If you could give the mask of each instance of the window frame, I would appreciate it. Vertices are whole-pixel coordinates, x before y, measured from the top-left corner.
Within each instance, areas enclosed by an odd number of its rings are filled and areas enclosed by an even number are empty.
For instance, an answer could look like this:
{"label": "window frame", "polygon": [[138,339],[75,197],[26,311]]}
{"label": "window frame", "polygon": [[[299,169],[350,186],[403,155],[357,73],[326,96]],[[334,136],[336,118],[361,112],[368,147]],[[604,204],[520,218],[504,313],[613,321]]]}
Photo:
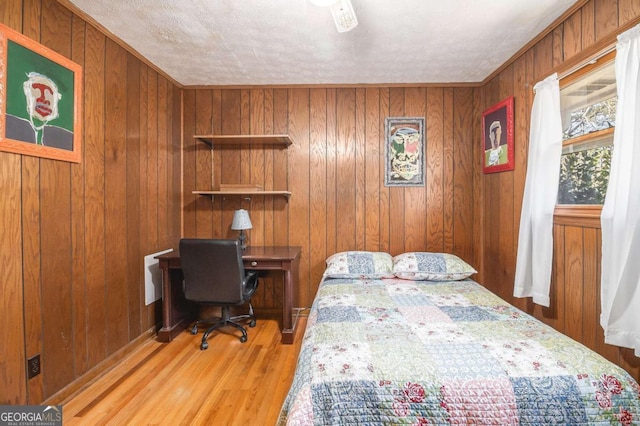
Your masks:
{"label": "window frame", "polygon": [[[600,228],[600,220],[602,209],[602,205],[570,204],[556,204],[554,212],[554,224]],[[614,49],[593,60],[591,60],[584,66],[560,78],[560,90],[574,82],[578,79],[611,61],[615,61],[616,50]],[[603,130],[580,136],[567,140],[563,140],[563,147],[599,138],[615,131],[615,127]]]}

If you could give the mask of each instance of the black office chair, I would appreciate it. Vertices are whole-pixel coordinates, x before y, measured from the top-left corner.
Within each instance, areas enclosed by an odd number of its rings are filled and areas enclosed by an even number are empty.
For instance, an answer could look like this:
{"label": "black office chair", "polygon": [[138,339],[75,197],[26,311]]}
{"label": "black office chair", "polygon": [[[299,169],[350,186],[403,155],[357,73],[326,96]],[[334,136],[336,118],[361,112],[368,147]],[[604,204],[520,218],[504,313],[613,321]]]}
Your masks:
{"label": "black office chair", "polygon": [[[210,333],[219,328],[229,325],[235,327],[243,333],[239,340],[243,343],[247,341],[247,333],[245,328],[236,321],[249,320],[250,327],[255,327],[256,321],[250,299],[256,290],[258,282],[258,276],[256,272],[245,273],[242,257],[242,250],[238,240],[211,239],[181,239],[180,244],[180,257],[184,280],[183,284],[185,299],[202,305],[221,306],[222,310],[221,317],[200,320],[195,323],[191,331],[195,335],[198,331],[198,325],[202,323],[214,323],[203,334],[200,350],[208,349],[207,339]],[[249,301],[249,314],[230,317],[229,307],[241,305]]]}

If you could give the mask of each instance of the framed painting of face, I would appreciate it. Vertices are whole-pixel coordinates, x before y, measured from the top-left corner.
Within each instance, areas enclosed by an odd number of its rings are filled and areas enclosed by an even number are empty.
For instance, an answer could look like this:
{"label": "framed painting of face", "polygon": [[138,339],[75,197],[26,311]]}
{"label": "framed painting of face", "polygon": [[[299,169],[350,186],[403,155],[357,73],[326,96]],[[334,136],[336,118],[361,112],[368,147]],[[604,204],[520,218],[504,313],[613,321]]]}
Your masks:
{"label": "framed painting of face", "polygon": [[514,98],[510,97],[493,106],[483,112],[483,120],[482,124],[483,138],[482,160],[484,173],[489,173],[505,171],[514,169],[514,148],[513,144],[514,136],[514,119],[513,115],[514,103]]}
{"label": "framed painting of face", "polygon": [[81,66],[15,31],[0,24],[0,150],[10,152],[72,162],[81,162],[82,77],[82,70]]}
{"label": "framed painting of face", "polygon": [[397,117],[386,117],[385,122],[385,186],[425,186],[425,160],[424,118],[410,117],[405,118]]}

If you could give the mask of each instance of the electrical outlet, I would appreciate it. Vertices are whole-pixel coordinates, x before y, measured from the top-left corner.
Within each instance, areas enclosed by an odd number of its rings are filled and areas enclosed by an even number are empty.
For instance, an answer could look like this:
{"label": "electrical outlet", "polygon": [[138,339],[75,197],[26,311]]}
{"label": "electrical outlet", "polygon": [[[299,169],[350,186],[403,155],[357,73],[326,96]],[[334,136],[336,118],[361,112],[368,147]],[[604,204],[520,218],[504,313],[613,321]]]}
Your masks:
{"label": "electrical outlet", "polygon": [[29,380],[30,379],[38,375],[41,371],[40,354],[37,354],[27,360],[28,376]]}

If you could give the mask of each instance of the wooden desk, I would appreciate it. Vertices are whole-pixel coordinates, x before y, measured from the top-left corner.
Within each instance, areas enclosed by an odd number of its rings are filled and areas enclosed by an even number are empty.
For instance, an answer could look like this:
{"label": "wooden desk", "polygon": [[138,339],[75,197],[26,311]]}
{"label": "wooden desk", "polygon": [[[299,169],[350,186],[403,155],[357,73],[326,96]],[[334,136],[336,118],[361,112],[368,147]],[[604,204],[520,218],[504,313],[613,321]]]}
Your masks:
{"label": "wooden desk", "polygon": [[[281,339],[282,344],[292,344],[294,339],[297,316],[294,320],[293,309],[293,302],[298,283],[298,267],[301,248],[286,246],[277,247],[267,246],[249,246],[243,253],[243,261],[245,269],[252,270],[280,270],[284,273],[283,286],[283,303]],[[158,331],[158,341],[169,342],[192,322],[194,318],[194,313],[185,300],[182,291],[182,279],[174,276],[177,271],[181,274],[180,256],[178,251],[173,251],[156,257],[159,261],[159,267],[163,272],[162,328]]]}

